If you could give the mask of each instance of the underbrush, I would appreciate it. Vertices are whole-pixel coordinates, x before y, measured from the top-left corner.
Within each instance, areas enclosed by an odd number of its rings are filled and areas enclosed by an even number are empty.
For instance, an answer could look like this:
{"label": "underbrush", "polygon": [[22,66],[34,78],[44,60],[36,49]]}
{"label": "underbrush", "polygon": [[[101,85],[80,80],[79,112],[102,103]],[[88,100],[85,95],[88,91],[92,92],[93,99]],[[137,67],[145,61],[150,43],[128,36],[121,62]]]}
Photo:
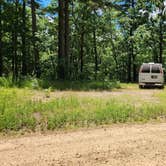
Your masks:
{"label": "underbrush", "polygon": [[166,106],[165,102],[158,104],[143,104],[140,106],[135,106],[131,103],[123,103],[116,99],[111,98],[110,100],[106,100],[99,98],[84,97],[84,98],[76,96],[69,96],[56,98],[49,101],[32,101],[31,96],[34,95],[32,90],[29,90],[13,88],[9,89],[1,88],[0,91],[1,94],[0,99],[0,131],[16,131],[24,129],[33,131],[40,130],[53,130],[62,128],[85,127],[116,123],[137,122],[146,122],[150,120],[157,120],[162,117],[162,118],[166,118]]}
{"label": "underbrush", "polygon": [[12,77],[6,77],[8,78],[2,77],[0,77],[0,87],[10,88],[13,87],[23,88],[36,89],[48,89],[67,90],[80,90],[84,91],[95,90],[108,90],[117,89],[121,88],[120,83],[120,82],[115,80],[93,81],[59,81],[55,80],[55,81],[46,80],[38,79],[30,77],[21,78],[14,82],[12,81]]}
{"label": "underbrush", "polygon": [[121,88],[120,83],[121,82],[113,80],[111,81],[47,81],[42,80],[40,81],[39,82],[40,86],[44,88],[44,89],[47,88],[52,87],[53,89],[64,90],[80,90],[84,91],[95,90],[108,90],[117,89]]}

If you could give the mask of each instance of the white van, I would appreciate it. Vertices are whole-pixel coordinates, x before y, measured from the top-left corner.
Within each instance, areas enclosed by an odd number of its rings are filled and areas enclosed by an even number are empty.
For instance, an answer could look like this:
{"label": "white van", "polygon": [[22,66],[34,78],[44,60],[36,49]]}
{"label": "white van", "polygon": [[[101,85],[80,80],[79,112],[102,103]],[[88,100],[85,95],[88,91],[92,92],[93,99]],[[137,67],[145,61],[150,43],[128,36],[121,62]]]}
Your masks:
{"label": "white van", "polygon": [[145,63],[140,67],[139,76],[139,87],[142,88],[146,86],[154,86],[162,88],[164,88],[164,72],[162,66],[162,64],[154,63]]}

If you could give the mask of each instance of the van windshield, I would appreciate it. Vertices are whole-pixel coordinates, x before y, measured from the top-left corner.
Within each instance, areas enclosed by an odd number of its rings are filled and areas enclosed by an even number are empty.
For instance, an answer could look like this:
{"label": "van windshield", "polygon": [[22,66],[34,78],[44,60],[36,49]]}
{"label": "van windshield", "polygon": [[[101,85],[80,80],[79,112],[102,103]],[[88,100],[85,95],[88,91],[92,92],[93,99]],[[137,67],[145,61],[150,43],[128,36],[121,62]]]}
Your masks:
{"label": "van windshield", "polygon": [[152,68],[151,72],[154,73],[160,73],[160,67],[157,65],[153,65]]}
{"label": "van windshield", "polygon": [[150,73],[150,65],[143,65],[142,68],[141,72],[144,73]]}

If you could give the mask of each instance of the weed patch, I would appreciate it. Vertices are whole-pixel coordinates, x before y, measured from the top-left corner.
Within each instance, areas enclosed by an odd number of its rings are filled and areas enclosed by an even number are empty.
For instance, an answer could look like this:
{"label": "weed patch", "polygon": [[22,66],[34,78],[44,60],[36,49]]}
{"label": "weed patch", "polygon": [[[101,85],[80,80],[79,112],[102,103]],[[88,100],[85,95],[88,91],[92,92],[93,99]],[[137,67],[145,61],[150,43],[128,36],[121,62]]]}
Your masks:
{"label": "weed patch", "polygon": [[0,99],[0,131],[10,131],[12,130],[17,131],[22,129],[26,129],[34,131],[38,128],[38,129],[43,130],[53,130],[62,128],[85,127],[116,123],[137,122],[146,122],[150,120],[156,120],[161,117],[166,117],[166,112],[165,95],[163,91],[156,95],[160,99],[160,103],[147,103],[141,104],[138,108],[131,102],[124,102],[121,100],[115,98],[111,98],[106,100],[99,98],[73,96],[63,96],[58,98],[54,98],[46,102],[38,101],[32,101],[31,96],[35,93],[31,90],[26,89],[8,88],[1,88],[0,91],[1,94]]}

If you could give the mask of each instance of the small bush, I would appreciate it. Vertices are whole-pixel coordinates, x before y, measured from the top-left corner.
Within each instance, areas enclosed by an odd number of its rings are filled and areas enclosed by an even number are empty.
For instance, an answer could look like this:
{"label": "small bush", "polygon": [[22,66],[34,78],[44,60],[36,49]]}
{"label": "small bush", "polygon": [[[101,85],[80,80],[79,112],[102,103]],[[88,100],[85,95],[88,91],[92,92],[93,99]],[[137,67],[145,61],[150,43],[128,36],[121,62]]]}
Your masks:
{"label": "small bush", "polygon": [[14,85],[12,79],[12,77],[6,77],[8,78],[4,77],[0,77],[0,87],[4,87],[7,88],[15,86]]}
{"label": "small bush", "polygon": [[102,81],[65,81],[54,81],[37,79],[29,76],[25,77],[23,77],[14,82],[12,81],[12,77],[6,77],[8,78],[2,77],[0,77],[0,87],[10,88],[11,87],[25,88],[34,89],[49,89],[66,90],[82,90],[86,91],[93,90],[111,90],[115,88],[121,88],[120,83],[121,82],[115,81],[110,81],[106,80]]}
{"label": "small bush", "polygon": [[121,82],[115,81],[103,81],[105,82],[101,81],[81,81],[83,82],[77,81],[54,81],[50,82],[46,80],[41,80],[39,81],[40,87],[44,88],[48,89],[47,88],[51,87],[55,89],[62,90],[81,90],[85,91],[94,90],[111,90],[115,88],[121,88],[120,83]]}

